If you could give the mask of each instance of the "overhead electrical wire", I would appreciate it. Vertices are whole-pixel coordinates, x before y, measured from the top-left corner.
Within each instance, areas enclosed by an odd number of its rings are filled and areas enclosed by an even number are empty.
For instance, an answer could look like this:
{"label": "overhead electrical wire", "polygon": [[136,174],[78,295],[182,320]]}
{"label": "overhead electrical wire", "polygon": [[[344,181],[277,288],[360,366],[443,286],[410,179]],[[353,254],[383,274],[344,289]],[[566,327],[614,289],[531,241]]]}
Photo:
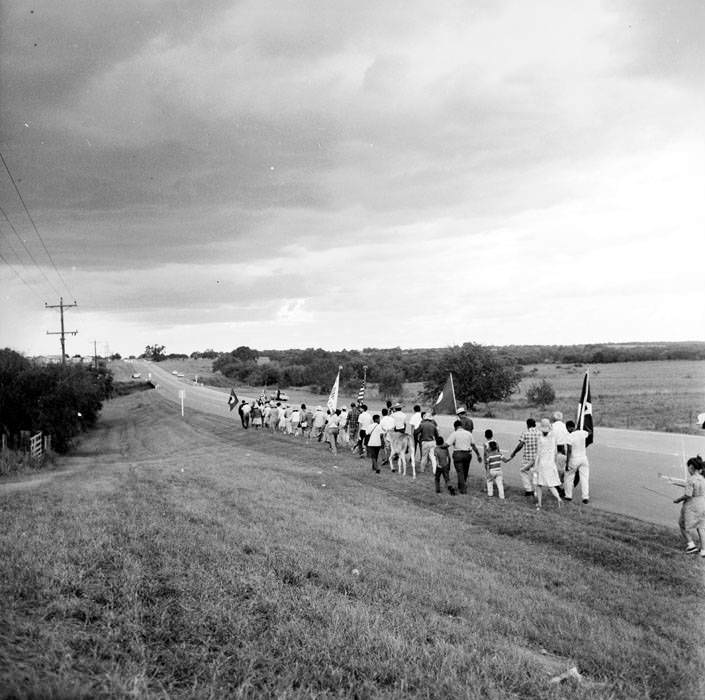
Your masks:
{"label": "overhead electrical wire", "polygon": [[0,252],[0,258],[15,274],[32,292],[40,301],[43,301],[41,296],[33,286],[27,282],[11,262]]}
{"label": "overhead electrical wire", "polygon": [[[36,235],[39,239],[44,250],[54,270],[61,281],[69,296],[75,298],[68,286],[64,278],[57,267],[33,219],[24,200],[13,176],[1,151],[0,158],[26,214]],[[9,221],[5,214],[5,218]]]}
{"label": "overhead electrical wire", "polygon": [[18,232],[2,206],[0,206],[0,212],[20,242],[31,260],[42,275],[53,291],[57,296],[61,296],[61,295],[56,286],[51,281],[46,274],[42,266],[40,266],[32,253]]}

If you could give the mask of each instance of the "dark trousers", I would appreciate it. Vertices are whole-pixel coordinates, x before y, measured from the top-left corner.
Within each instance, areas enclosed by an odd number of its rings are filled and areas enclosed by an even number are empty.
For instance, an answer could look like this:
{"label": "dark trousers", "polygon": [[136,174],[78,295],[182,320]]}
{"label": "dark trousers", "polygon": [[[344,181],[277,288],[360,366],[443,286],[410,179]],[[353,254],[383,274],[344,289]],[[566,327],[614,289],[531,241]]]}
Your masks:
{"label": "dark trousers", "polygon": [[380,470],[378,462],[378,459],[381,448],[381,446],[370,446],[368,445],[367,449],[372,461],[372,469],[377,472],[381,471]]}
{"label": "dark trousers", "polygon": [[444,478],[445,484],[451,494],[455,491],[452,485],[450,485],[450,463],[442,467],[439,463],[436,468],[435,477],[435,484],[436,494],[441,492],[440,482],[441,476]]}
{"label": "dark trousers", "polygon": [[360,456],[365,456],[366,440],[366,432],[364,429],[360,429],[359,432],[358,440],[356,444],[353,449],[353,452],[359,448],[360,452]]}
{"label": "dark trousers", "polygon": [[457,475],[459,493],[463,494],[467,493],[467,480],[469,472],[469,468],[471,457],[471,452],[464,450],[455,450],[453,453],[453,460]]}

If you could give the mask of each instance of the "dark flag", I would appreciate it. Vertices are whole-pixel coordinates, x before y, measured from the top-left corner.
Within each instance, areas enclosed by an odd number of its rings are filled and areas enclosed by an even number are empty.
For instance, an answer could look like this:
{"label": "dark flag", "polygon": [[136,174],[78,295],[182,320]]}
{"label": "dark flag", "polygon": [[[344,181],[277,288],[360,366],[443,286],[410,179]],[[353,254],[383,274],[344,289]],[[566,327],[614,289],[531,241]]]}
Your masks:
{"label": "dark flag", "polygon": [[235,407],[238,402],[237,396],[236,395],[234,391],[235,390],[231,388],[231,392],[228,398],[228,404],[230,408],[231,412]]}
{"label": "dark flag", "polygon": [[576,424],[577,428],[588,432],[586,439],[586,446],[592,444],[594,436],[593,417],[589,379],[589,374],[587,371],[584,377],[577,414]]}
{"label": "dark flag", "polygon": [[454,392],[452,373],[450,373],[448,378],[433,407],[433,412],[437,414],[450,414],[455,415],[457,410],[457,405]]}
{"label": "dark flag", "polygon": [[357,405],[363,404],[366,387],[366,376],[367,366],[363,366],[363,371],[364,371],[362,384],[358,393],[357,398]]}

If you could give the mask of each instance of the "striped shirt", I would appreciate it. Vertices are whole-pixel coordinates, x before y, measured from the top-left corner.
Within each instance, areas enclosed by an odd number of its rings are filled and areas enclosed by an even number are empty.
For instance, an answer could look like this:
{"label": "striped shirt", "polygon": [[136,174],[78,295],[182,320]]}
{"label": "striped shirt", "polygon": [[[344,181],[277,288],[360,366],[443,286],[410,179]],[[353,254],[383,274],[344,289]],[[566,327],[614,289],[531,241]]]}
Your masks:
{"label": "striped shirt", "polygon": [[501,468],[502,464],[502,454],[498,451],[494,451],[488,453],[486,457],[486,462],[488,470],[496,469]]}

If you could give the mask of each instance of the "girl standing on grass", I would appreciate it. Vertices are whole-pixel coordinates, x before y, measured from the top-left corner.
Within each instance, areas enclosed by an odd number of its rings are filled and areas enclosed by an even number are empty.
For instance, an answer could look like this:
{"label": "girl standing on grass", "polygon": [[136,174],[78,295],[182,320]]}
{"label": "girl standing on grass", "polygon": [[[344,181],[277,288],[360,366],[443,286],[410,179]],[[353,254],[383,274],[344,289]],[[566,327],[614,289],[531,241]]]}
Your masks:
{"label": "girl standing on grass", "polygon": [[545,418],[541,420],[537,454],[534,463],[535,493],[537,501],[536,509],[540,511],[542,504],[543,486],[548,487],[552,495],[556,498],[558,505],[562,505],[562,500],[556,488],[561,483],[558,473],[556,461],[557,449],[556,441],[551,431],[551,425],[549,420]]}
{"label": "girl standing on grass", "polygon": [[687,466],[689,476],[685,483],[685,491],[683,495],[674,501],[674,503],[683,503],[678,523],[683,538],[686,543],[686,553],[694,553],[699,550],[690,534],[694,529],[698,535],[700,546],[700,556],[705,558],[705,477],[703,473],[705,469],[705,464],[699,455],[688,459]]}

